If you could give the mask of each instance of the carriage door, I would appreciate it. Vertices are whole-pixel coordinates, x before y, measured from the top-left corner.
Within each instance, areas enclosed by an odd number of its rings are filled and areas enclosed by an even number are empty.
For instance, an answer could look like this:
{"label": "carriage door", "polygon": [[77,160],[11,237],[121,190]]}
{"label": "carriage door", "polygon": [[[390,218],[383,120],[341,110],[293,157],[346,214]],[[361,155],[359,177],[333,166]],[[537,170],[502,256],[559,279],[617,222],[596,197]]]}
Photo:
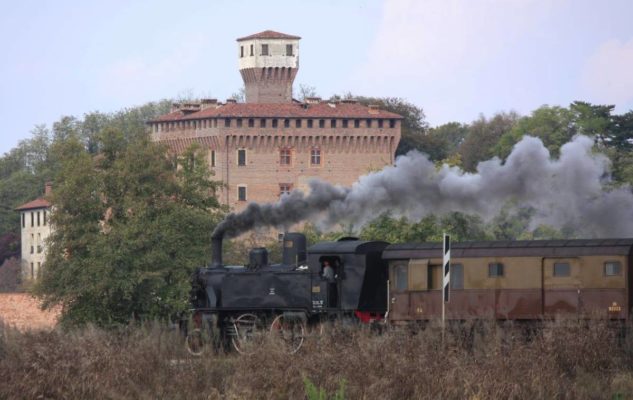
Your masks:
{"label": "carriage door", "polygon": [[408,260],[401,260],[390,263],[389,289],[390,293],[389,306],[389,320],[404,320],[409,319],[409,294],[408,290],[409,282],[409,266]]}
{"label": "carriage door", "polygon": [[543,261],[543,314],[547,317],[553,317],[557,315],[568,314],[577,314],[580,310],[580,260],[577,258],[545,258]]}

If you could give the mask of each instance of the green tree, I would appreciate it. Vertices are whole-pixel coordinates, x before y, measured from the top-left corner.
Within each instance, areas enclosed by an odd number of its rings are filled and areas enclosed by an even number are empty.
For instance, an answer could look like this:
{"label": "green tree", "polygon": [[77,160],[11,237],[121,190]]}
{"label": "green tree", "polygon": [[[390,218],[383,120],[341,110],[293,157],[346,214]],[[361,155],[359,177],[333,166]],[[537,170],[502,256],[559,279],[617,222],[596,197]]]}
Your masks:
{"label": "green tree", "polygon": [[186,309],[190,275],[194,268],[203,264],[209,258],[211,230],[222,214],[212,195],[215,185],[210,179],[202,153],[194,148],[178,160],[180,166],[177,170],[166,154],[166,149],[141,136],[131,137],[119,130],[111,128],[102,131],[98,138],[99,154],[95,156],[89,153],[78,137],[55,143],[52,149],[63,162],[56,176],[57,183],[52,199],[54,207],[50,222],[56,227],[50,238],[47,260],[34,291],[44,302],[45,307],[62,305],[62,322],[69,324],[95,323],[104,326],[129,322],[133,319],[166,318]]}
{"label": "green tree", "polygon": [[505,133],[500,139],[495,148],[495,154],[505,158],[509,155],[514,145],[521,140],[523,136],[528,135],[540,138],[553,156],[557,156],[562,145],[570,141],[577,132],[577,128],[574,124],[574,115],[569,109],[557,106],[549,106],[545,105],[532,112],[530,116],[523,117],[519,119],[509,132]]}
{"label": "green tree", "polygon": [[502,136],[508,133],[513,128],[519,117],[515,112],[510,112],[506,113],[499,113],[488,119],[482,115],[475,121],[470,124],[469,130],[468,134],[459,147],[459,151],[464,169],[470,171],[474,171],[479,162],[490,159],[495,155],[495,147]]}

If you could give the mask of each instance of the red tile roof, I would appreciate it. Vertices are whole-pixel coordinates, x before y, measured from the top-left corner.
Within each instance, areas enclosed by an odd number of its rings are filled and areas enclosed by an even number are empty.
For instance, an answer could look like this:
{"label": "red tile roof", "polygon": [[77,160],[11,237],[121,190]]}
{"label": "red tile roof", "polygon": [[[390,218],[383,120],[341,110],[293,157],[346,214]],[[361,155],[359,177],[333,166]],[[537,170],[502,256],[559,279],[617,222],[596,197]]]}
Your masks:
{"label": "red tile roof", "polygon": [[268,30],[261,32],[236,39],[239,41],[254,39],[301,39],[301,37],[282,33],[270,30]]}
{"label": "red tile roof", "polygon": [[259,103],[231,103],[223,105],[217,108],[213,107],[191,113],[185,113],[178,111],[163,115],[150,122],[164,122],[210,118],[240,117],[245,118],[254,117],[277,118],[362,118],[377,119],[381,118],[402,119],[400,115],[380,109],[371,109],[361,104],[347,103],[341,103],[331,104],[324,102],[316,104],[290,103],[269,104]]}
{"label": "red tile roof", "polygon": [[15,209],[17,211],[33,209],[44,208],[48,208],[52,205],[45,199],[43,198],[39,198],[32,201],[26,203],[20,206]]}

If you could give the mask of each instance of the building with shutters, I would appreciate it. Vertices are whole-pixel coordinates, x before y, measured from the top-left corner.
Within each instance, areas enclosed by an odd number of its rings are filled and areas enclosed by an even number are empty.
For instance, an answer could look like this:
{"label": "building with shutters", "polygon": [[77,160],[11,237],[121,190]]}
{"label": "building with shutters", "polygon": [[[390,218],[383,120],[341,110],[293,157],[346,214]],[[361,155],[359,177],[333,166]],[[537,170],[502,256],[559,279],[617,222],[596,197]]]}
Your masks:
{"label": "building with shutters", "polygon": [[21,233],[21,261],[22,277],[25,279],[33,279],[37,278],[41,267],[44,263],[46,254],[46,240],[50,234],[51,230],[49,219],[51,206],[46,197],[51,194],[52,185],[48,182],[45,187],[45,191],[44,196],[23,204],[15,209],[20,213]]}
{"label": "building with shutters", "polygon": [[174,155],[181,153],[195,142],[207,150],[209,167],[217,179],[225,183],[218,199],[236,211],[241,211],[250,202],[275,202],[282,195],[296,189],[306,190],[309,179],[318,178],[333,184],[349,186],[364,174],[391,164],[401,136],[401,116],[381,109],[376,106],[366,106],[352,100],[330,101],[313,98],[298,101],[292,98],[292,85],[299,68],[299,37],[272,31],[266,31],[237,39],[238,65],[245,87],[245,103],[239,103],[229,99],[223,103],[215,99],[206,99],[193,103],[174,104],[170,113],[148,122],[154,140],[166,144]]}

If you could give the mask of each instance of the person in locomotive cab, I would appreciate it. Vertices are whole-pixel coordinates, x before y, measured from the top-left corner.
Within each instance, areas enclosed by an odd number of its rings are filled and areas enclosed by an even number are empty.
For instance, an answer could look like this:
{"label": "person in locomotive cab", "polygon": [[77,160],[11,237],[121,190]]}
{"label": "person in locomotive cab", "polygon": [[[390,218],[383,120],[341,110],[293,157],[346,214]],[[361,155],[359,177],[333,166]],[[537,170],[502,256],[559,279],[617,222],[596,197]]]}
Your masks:
{"label": "person in locomotive cab", "polygon": [[332,266],[328,260],[324,260],[323,263],[322,268],[323,274],[323,278],[329,281],[334,281],[335,277],[334,270]]}

